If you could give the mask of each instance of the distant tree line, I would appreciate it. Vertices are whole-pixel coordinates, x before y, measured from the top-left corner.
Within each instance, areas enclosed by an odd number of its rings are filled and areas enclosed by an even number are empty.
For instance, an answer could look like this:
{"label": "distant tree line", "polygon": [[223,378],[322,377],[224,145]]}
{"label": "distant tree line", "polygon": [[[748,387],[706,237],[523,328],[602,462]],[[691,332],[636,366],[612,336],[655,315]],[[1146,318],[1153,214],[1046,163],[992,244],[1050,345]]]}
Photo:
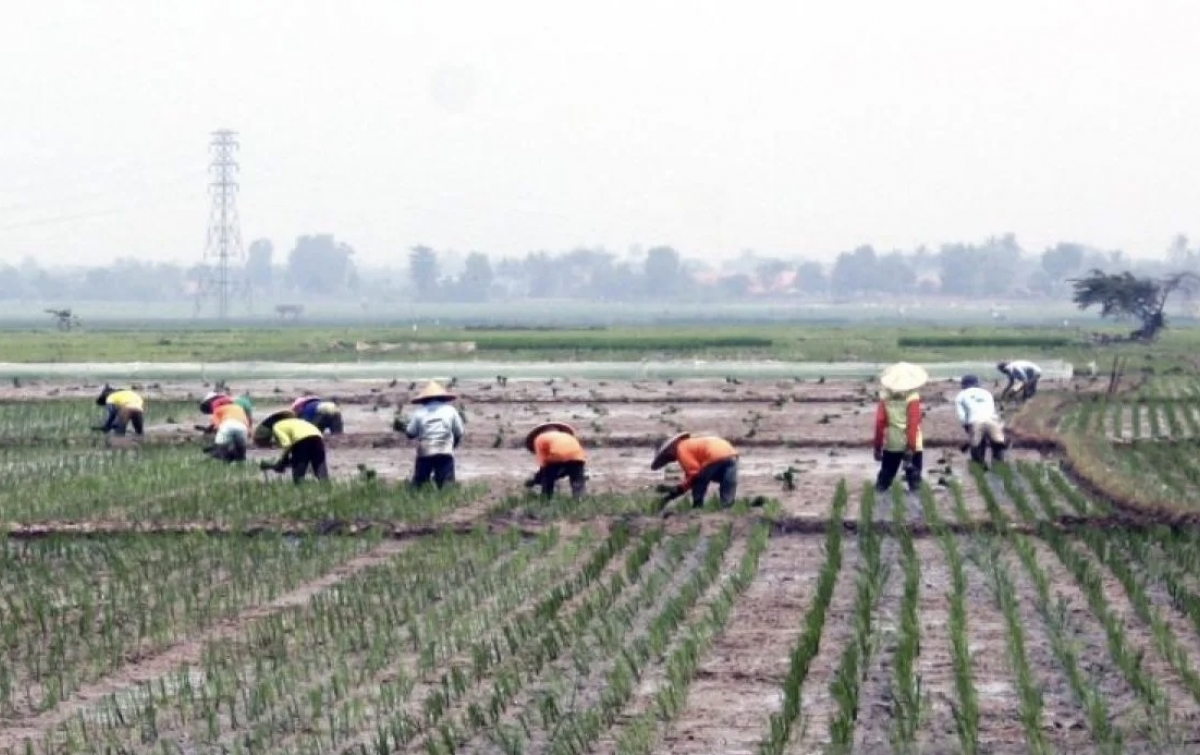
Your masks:
{"label": "distant tree line", "polygon": [[[352,246],[328,233],[301,236],[282,254],[269,239],[256,239],[247,246],[245,264],[234,272],[259,296],[281,301],[328,298],[369,301],[478,302],[533,299],[572,299],[618,302],[649,301],[721,301],[802,299],[840,301],[886,297],[942,296],[975,299],[1067,299],[1072,294],[1071,279],[1091,270],[1153,276],[1182,271],[1200,272],[1200,249],[1179,235],[1159,259],[1131,261],[1120,251],[1101,250],[1076,242],[1061,242],[1040,251],[1025,250],[1011,233],[977,242],[944,244],[939,249],[879,250],[869,244],[839,253],[832,262],[748,250],[716,265],[692,258],[667,245],[618,253],[598,247],[556,252],[539,250],[520,256],[498,256],[479,251],[464,253],[421,245],[397,252],[393,265],[361,269]],[[203,267],[149,262],[128,258],[108,265],[70,269],[46,266],[32,259],[0,266],[0,299],[75,301],[176,301],[191,297],[205,273]]]}

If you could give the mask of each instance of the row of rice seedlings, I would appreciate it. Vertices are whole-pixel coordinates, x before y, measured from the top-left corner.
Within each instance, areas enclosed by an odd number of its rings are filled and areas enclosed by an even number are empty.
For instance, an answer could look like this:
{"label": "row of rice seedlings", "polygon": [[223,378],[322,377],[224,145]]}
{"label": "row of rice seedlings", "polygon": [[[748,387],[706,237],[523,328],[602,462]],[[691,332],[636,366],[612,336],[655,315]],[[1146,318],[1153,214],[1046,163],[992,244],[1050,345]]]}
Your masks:
{"label": "row of rice seedlings", "polygon": [[[1187,617],[1200,634],[1200,599],[1188,585],[1192,576],[1200,570],[1200,537],[1186,529],[1177,529],[1161,524],[1137,536],[1119,529],[1110,530],[1105,533],[1105,538],[1122,544],[1126,558],[1139,565],[1146,571],[1148,580],[1161,582],[1173,606]],[[1102,502],[1090,500],[1071,484],[1061,472],[1047,469],[1045,473],[1056,492],[1076,514],[1088,514],[1093,508],[1108,514],[1112,509]],[[1196,474],[1196,469],[1190,462],[1191,455],[1185,448],[1173,447],[1169,456],[1160,461],[1163,467],[1181,469],[1190,477]],[[1154,462],[1148,461],[1140,466],[1150,466]],[[1028,474],[1038,474],[1034,469]]]}
{"label": "row of rice seedlings", "polygon": [[[1042,689],[1034,682],[1026,651],[1026,635],[1017,607],[1017,600],[1011,577],[1001,557],[999,545],[996,538],[983,534],[974,541],[978,547],[972,554],[972,558],[989,579],[993,596],[1005,619],[1007,634],[1006,650],[1011,671],[1016,679],[1020,702],[1020,717],[1029,751],[1041,755],[1050,752],[1041,725],[1044,705]],[[981,469],[975,468],[973,472],[991,518],[999,525],[1007,524],[1008,519],[1000,509]]]}
{"label": "row of rice seedlings", "polygon": [[1059,427],[1059,431],[1065,433],[1070,432],[1087,433],[1092,431],[1097,423],[1103,425],[1103,409],[1105,405],[1097,400],[1082,400],[1064,415]]}
{"label": "row of rice seedlings", "polygon": [[920,675],[914,673],[915,663],[920,654],[920,628],[917,615],[917,609],[920,585],[920,568],[911,533],[906,524],[904,493],[896,486],[893,490],[893,521],[898,535],[904,579],[899,632],[894,658],[892,696],[895,701],[892,741],[898,751],[906,751],[911,748],[920,725],[922,700]]}
{"label": "row of rice seedlings", "polygon": [[[96,406],[91,399],[74,400],[49,400],[0,404],[0,441],[9,439],[66,441],[94,434],[91,427],[102,423],[104,410]],[[175,424],[185,421],[189,417],[198,414],[195,402],[173,400],[147,400],[146,424]]]}
{"label": "row of rice seedlings", "polygon": [[1037,553],[1028,537],[1015,533],[1011,540],[1014,550],[1029,576],[1035,589],[1033,598],[1039,614],[1046,624],[1051,649],[1062,668],[1073,696],[1085,712],[1093,739],[1100,751],[1118,753],[1122,751],[1124,737],[1121,731],[1112,726],[1109,709],[1093,680],[1086,678],[1080,663],[1078,649],[1072,639],[1066,604],[1060,599],[1056,605],[1051,602],[1049,577],[1038,561]]}
{"label": "row of rice seedlings", "polygon": [[[1126,634],[1123,620],[1111,608],[1106,594],[1102,576],[1092,560],[1072,547],[1062,532],[1053,528],[1043,528],[1043,537],[1061,562],[1074,577],[1094,615],[1099,618],[1105,633],[1110,655],[1130,686],[1142,701],[1153,730],[1156,741],[1164,741],[1170,734],[1170,721],[1167,696],[1153,676],[1143,667],[1141,654],[1131,650]],[[1004,467],[1000,475],[1005,491],[1025,520],[1030,523],[1036,519],[1023,489],[1017,482],[1010,467]]]}
{"label": "row of rice seedlings", "polygon": [[645,633],[635,636],[621,648],[613,666],[605,678],[600,700],[586,710],[568,715],[560,724],[556,722],[553,735],[548,738],[546,751],[560,755],[575,755],[589,751],[602,732],[611,728],[626,705],[650,660],[661,657],[688,614],[718,576],[726,553],[732,541],[732,524],[726,523],[716,534],[708,539],[703,559],[698,568],[691,571],[686,581],[662,605],[661,609],[645,628]]}
{"label": "row of rice seedlings", "polygon": [[854,636],[841,655],[834,677],[830,684],[830,692],[837,705],[837,712],[830,721],[829,732],[832,747],[838,750],[847,750],[853,747],[854,732],[858,717],[860,686],[870,662],[876,639],[876,631],[872,620],[878,601],[888,577],[888,570],[881,560],[881,538],[875,528],[873,513],[876,500],[876,491],[871,483],[865,483],[863,489],[860,506],[859,550],[861,555],[856,582],[856,597],[854,609]]}
{"label": "row of rice seedlings", "polygon": [[[1138,578],[1118,543],[1127,536],[1119,533],[1114,538],[1095,530],[1083,530],[1079,537],[1084,543],[1120,582],[1138,617],[1150,627],[1156,650],[1167,660],[1196,700],[1200,703],[1200,676],[1194,668],[1186,652],[1179,644],[1170,626],[1147,594],[1144,580]],[[1047,483],[1044,469],[1025,463],[1017,467],[1023,478],[1033,491],[1043,510],[1048,516],[1058,516],[1062,511],[1056,502],[1056,495]]]}
{"label": "row of rice seedlings", "polygon": [[6,490],[50,477],[69,478],[105,466],[112,468],[121,460],[121,454],[103,448],[74,450],[65,454],[62,449],[26,446],[0,447],[0,489]]}
{"label": "row of rice seedlings", "polygon": [[828,608],[831,601],[836,580],[842,566],[843,521],[850,494],[843,478],[838,484],[831,509],[830,520],[824,543],[825,558],[818,579],[814,601],[805,615],[803,628],[790,654],[789,666],[783,686],[783,700],[779,711],[771,715],[768,734],[760,744],[758,751],[759,755],[781,755],[790,738],[792,729],[801,709],[800,691],[813,659],[818,652]]}
{"label": "row of rice seedlings", "polygon": [[[579,499],[557,497],[550,500],[543,499],[538,492],[508,496],[497,504],[492,512],[505,514],[519,512],[542,521],[561,519],[581,520],[601,516],[656,513],[660,510],[656,495],[640,493],[636,494],[624,493],[596,492]],[[700,511],[709,512],[722,511],[735,515],[744,515],[751,511],[750,502],[745,499],[738,499],[730,509],[721,509],[718,498],[711,496]],[[778,501],[765,501],[760,507],[763,514],[769,517],[778,510]]]}
{"label": "row of rice seedlings", "polygon": [[[950,568],[952,590],[949,596],[949,626],[951,641],[951,653],[955,676],[956,700],[950,703],[961,751],[967,755],[974,755],[978,748],[979,704],[973,677],[972,663],[967,634],[966,581],[962,559],[955,536],[950,533],[938,511],[938,507],[928,486],[922,486],[920,493],[923,514],[939,541]],[[961,489],[955,485],[953,489],[961,503]]]}
{"label": "row of rice seedlings", "polygon": [[[367,664],[364,674],[352,680],[353,690],[328,704],[325,720],[285,734],[263,726],[261,741],[271,752],[300,752],[319,747],[328,739],[344,749],[366,740],[385,715],[417,707],[416,694],[426,689],[422,704],[427,711],[449,705],[452,698],[462,695],[469,686],[487,679],[499,653],[499,638],[522,628],[517,610],[535,597],[546,594],[561,585],[566,573],[584,547],[590,546],[592,538],[587,532],[546,557],[558,542],[557,533],[552,530],[538,538],[539,546],[501,557],[469,584],[450,594],[445,594],[427,611],[412,618],[415,627],[405,639],[416,658],[415,664],[401,664],[384,649],[378,661]],[[402,688],[393,687],[381,705],[377,690],[396,677],[407,680]],[[480,639],[489,636],[496,642],[490,644]]]}
{"label": "row of rice seedlings", "polygon": [[[113,695],[87,714],[75,717],[62,731],[63,741],[78,739],[89,724],[105,733],[101,741],[135,741],[173,751],[173,742],[231,743],[232,736],[245,752],[276,752],[273,742],[318,731],[325,736],[323,747],[331,747],[354,731],[354,722],[367,711],[366,700],[347,709],[338,705],[365,683],[378,690],[371,707],[393,707],[402,704],[413,683],[412,670],[400,670],[384,685],[379,678],[400,648],[421,654],[427,636],[440,636],[448,630],[450,617],[470,617],[473,608],[496,594],[508,602],[522,602],[543,590],[542,584],[501,568],[506,563],[528,563],[514,556],[526,548],[542,554],[556,542],[551,533],[523,545],[515,533],[503,536],[437,537],[412,545],[387,562],[369,568],[312,597],[308,604],[267,616],[249,625],[243,636],[225,639],[205,645],[198,675],[187,670],[120,695]],[[495,565],[500,578],[489,578]]]}
{"label": "row of rice seedlings", "polygon": [[617,605],[571,648],[570,657],[554,667],[524,701],[514,706],[515,724],[509,724],[509,732],[523,732],[532,739],[540,739],[539,748],[573,747],[598,735],[602,724],[596,705],[606,710],[616,701],[609,697],[631,688],[635,675],[640,673],[640,665],[629,649],[639,634],[648,629],[651,618],[650,609],[681,582],[683,574],[691,571],[698,558],[699,528],[693,524],[685,538],[670,538],[665,558],[657,561],[630,599]]}
{"label": "row of rice seedlings", "polygon": [[713,599],[707,603],[706,610],[692,617],[675,642],[664,662],[665,680],[658,685],[652,704],[645,712],[625,725],[617,739],[616,750],[623,755],[649,755],[658,741],[659,723],[673,721],[685,706],[689,687],[700,661],[723,631],[736,600],[752,583],[757,573],[759,560],[769,541],[769,525],[761,520],[751,529],[745,551],[735,571],[721,585]]}
{"label": "row of rice seedlings", "polygon": [[[700,529],[694,526],[687,535],[669,538],[657,559],[651,559],[662,540],[662,530],[648,530],[627,561],[625,572],[613,575],[609,583],[590,593],[569,615],[542,628],[538,638],[525,647],[516,648],[494,672],[495,681],[490,689],[470,690],[458,699],[458,716],[445,705],[433,716],[427,715],[419,726],[410,725],[397,746],[415,745],[431,753],[473,748],[471,743],[482,734],[506,752],[519,751],[538,728],[552,731],[569,720],[583,682],[591,677],[595,660],[616,658],[630,627],[641,610],[653,603],[678,574],[680,564],[696,547]],[[571,690],[566,689],[569,678]]]}
{"label": "row of rice seedlings", "polygon": [[324,484],[312,482],[299,486],[277,478],[268,484],[249,466],[217,464],[183,448],[147,448],[136,451],[118,451],[106,456],[84,457],[56,472],[14,487],[0,489],[0,507],[10,519],[26,521],[81,521],[86,520],[187,522],[200,521],[237,526],[245,522],[268,519],[380,519],[398,521],[427,522],[483,495],[487,490],[480,484],[460,484],[445,490],[414,490],[403,484],[390,484],[377,480],[339,480]]}
{"label": "row of rice seedlings", "polygon": [[129,658],[152,654],[246,608],[272,599],[375,544],[369,539],[212,538],[197,535],[162,541],[129,536],[94,540],[62,539],[0,544],[0,596],[5,614],[0,628],[0,709],[6,714],[52,709],[84,685],[124,665]]}

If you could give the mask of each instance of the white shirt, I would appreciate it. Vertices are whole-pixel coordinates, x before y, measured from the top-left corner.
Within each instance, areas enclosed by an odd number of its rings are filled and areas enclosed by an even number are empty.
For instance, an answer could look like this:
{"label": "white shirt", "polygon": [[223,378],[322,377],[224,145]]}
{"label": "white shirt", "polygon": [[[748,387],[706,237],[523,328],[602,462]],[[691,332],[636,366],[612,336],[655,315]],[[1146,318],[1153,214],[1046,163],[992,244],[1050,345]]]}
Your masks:
{"label": "white shirt", "polygon": [[1042,370],[1037,365],[1029,361],[1023,360],[1018,360],[1008,363],[1008,374],[1015,379],[1020,380],[1025,380],[1032,377],[1040,376]]}
{"label": "white shirt", "polygon": [[453,453],[454,447],[464,434],[464,426],[460,415],[452,405],[446,402],[432,401],[419,407],[410,420],[406,429],[407,437],[418,440],[418,456],[427,456]]}
{"label": "white shirt", "polygon": [[965,425],[997,419],[994,397],[990,392],[980,387],[976,386],[960,391],[955,400],[955,407],[959,423]]}

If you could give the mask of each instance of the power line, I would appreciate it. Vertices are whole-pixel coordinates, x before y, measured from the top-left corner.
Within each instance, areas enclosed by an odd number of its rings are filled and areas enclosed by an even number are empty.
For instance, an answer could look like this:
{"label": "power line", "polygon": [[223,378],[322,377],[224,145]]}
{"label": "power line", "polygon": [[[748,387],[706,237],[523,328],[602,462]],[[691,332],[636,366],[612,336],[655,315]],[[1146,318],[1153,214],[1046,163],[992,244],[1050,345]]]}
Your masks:
{"label": "power line", "polygon": [[208,187],[211,199],[206,245],[201,266],[201,277],[196,291],[195,314],[199,315],[204,303],[216,299],[217,317],[223,320],[228,318],[231,298],[241,295],[249,311],[251,290],[246,280],[245,265],[236,200],[238,189],[237,175],[239,168],[235,155],[239,147],[236,132],[226,129],[213,132],[210,147],[212,158],[209,168],[212,177]]}

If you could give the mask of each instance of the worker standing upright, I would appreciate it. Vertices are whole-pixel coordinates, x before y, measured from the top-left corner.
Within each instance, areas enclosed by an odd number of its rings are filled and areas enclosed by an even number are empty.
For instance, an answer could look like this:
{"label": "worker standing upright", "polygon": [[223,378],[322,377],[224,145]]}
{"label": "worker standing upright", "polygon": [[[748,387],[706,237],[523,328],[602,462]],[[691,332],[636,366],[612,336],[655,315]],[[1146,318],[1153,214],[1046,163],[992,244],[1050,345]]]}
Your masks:
{"label": "worker standing upright", "polygon": [[883,388],[876,412],[873,443],[875,460],[880,463],[875,486],[878,492],[889,490],[902,465],[908,489],[915,492],[920,488],[923,460],[923,437],[921,429],[921,402],[918,390],[928,379],[927,373],[919,366],[903,362],[890,366],[879,379]]}
{"label": "worker standing upright", "polygon": [[457,398],[437,382],[431,380],[420,393],[410,401],[419,407],[406,423],[402,423],[406,437],[418,442],[417,453],[411,485],[417,489],[432,481],[440,489],[455,482],[455,450],[461,442],[465,431],[461,415],[451,403]]}
{"label": "worker standing upright", "polygon": [[982,465],[986,463],[987,449],[991,447],[991,457],[993,462],[1003,461],[1006,444],[1003,425],[1000,420],[992,394],[981,387],[979,379],[974,375],[964,375],[960,383],[962,389],[954,400],[957,418],[969,437],[968,445],[972,460]]}
{"label": "worker standing upright", "polygon": [[119,436],[124,436],[128,425],[132,424],[135,434],[140,437],[144,435],[144,401],[138,393],[129,389],[116,389],[106,383],[96,400],[97,406],[105,407],[106,413],[104,424],[93,429],[106,433],[112,432]]}
{"label": "worker standing upright", "polygon": [[525,447],[537,457],[538,469],[534,476],[525,482],[525,486],[531,488],[540,485],[543,498],[552,498],[557,479],[568,477],[573,498],[579,499],[585,494],[586,482],[585,466],[587,458],[572,426],[558,422],[547,422],[534,427],[525,438]]}
{"label": "worker standing upright", "polygon": [[1027,360],[1015,360],[1013,361],[1002,361],[997,364],[997,369],[1008,378],[1008,382],[1001,394],[1001,401],[1011,396],[1019,395],[1022,400],[1027,400],[1035,396],[1042,373],[1041,368],[1036,364]]}
{"label": "worker standing upright", "polygon": [[673,462],[678,463],[685,477],[679,485],[664,484],[657,486],[657,491],[663,495],[659,502],[664,507],[675,498],[691,491],[693,508],[703,507],[710,483],[716,482],[719,486],[720,502],[723,508],[732,506],[736,496],[738,480],[738,452],[728,441],[717,437],[692,437],[690,433],[685,432],[669,438],[660,445],[651,464],[651,470],[658,470]]}
{"label": "worker standing upright", "polygon": [[295,400],[290,407],[297,417],[311,423],[323,432],[328,432],[332,435],[338,435],[344,433],[344,426],[342,414],[339,406],[333,401],[310,395],[301,397]]}

